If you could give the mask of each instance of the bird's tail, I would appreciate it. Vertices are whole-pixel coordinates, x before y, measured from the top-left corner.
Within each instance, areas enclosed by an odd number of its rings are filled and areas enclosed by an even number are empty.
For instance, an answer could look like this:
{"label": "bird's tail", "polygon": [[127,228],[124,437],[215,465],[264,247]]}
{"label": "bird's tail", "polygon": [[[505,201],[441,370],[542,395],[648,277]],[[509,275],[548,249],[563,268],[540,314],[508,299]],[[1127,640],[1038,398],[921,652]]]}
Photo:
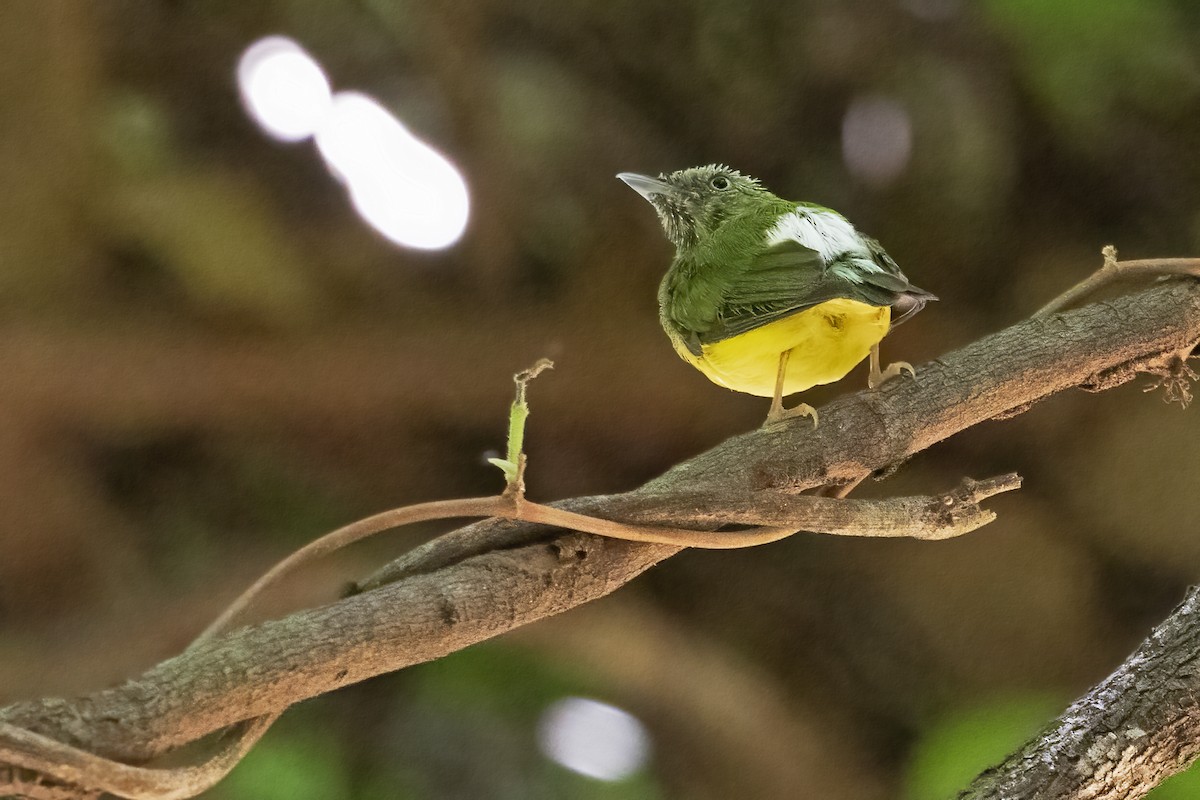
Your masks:
{"label": "bird's tail", "polygon": [[895,327],[910,318],[924,308],[927,302],[939,300],[937,296],[920,288],[910,285],[908,289],[898,295],[897,300],[891,304],[892,316],[891,327]]}

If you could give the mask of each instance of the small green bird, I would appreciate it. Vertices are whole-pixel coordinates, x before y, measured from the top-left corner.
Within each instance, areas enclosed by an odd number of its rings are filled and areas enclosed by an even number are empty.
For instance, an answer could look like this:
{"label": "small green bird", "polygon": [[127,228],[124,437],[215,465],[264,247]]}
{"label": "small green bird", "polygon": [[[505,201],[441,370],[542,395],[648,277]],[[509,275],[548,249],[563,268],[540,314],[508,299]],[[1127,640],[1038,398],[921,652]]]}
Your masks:
{"label": "small green bird", "polygon": [[617,176],[652,204],[677,253],[661,284],[658,296],[661,322],[677,353],[717,384],[736,391],[773,398],[766,425],[797,415],[810,416],[817,425],[817,411],[805,403],[785,410],[782,397],[840,379],[870,354],[870,388],[913,367],[901,361],[879,369],[878,344],[891,328],[920,311],[935,295],[913,286],[877,241],[858,232],[841,214],[818,205],[785,201],[763,188],[758,181],[722,165],[708,165],[653,177],[627,172]]}

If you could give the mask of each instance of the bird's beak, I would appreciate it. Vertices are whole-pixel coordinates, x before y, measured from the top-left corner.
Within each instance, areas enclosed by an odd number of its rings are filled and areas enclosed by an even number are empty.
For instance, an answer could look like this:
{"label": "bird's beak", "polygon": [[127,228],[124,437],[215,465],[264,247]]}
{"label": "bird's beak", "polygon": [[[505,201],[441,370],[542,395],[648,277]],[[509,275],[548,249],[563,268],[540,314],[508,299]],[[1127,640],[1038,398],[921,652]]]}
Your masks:
{"label": "bird's beak", "polygon": [[672,187],[663,180],[636,173],[623,172],[616,176],[637,192],[648,201],[653,202],[652,198],[656,195],[666,195],[672,193]]}

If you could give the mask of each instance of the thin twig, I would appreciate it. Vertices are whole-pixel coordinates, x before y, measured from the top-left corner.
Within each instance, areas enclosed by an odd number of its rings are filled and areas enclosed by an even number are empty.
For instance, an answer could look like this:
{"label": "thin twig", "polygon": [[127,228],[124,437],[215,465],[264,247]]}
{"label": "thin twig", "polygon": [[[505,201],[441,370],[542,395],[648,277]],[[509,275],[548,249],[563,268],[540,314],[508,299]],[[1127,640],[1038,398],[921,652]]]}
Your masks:
{"label": "thin twig", "polygon": [[1200,277],[1200,258],[1186,258],[1145,259],[1118,261],[1116,247],[1107,244],[1102,250],[1104,261],[1103,266],[1088,278],[1072,287],[1035,312],[1034,317],[1046,316],[1069,306],[1106,285],[1121,280],[1149,275],[1180,275]]}
{"label": "thin twig", "polygon": [[484,517],[499,516],[512,507],[512,503],[503,501],[497,496],[428,502],[392,509],[363,518],[330,532],[303,546],[275,564],[240,595],[192,642],[189,649],[195,648],[229,629],[232,624],[261,593],[297,569],[325,555],[381,532],[402,526],[432,520],[461,517]]}
{"label": "thin twig", "polygon": [[[695,497],[685,501],[694,518],[709,521],[714,515],[724,515],[728,524],[757,525],[745,530],[718,531],[618,522],[536,503],[506,493],[499,496],[436,501],[396,508],[363,518],[310,542],[277,563],[228,606],[192,643],[193,648],[228,630],[256,597],[298,568],[322,556],[376,534],[410,524],[457,517],[492,517],[548,525],[625,541],[708,549],[739,549],[776,542],[801,530],[851,536],[906,536],[929,539],[947,538],[974,530],[994,519],[994,514],[977,509],[978,501],[1020,487],[1020,477],[1011,474],[981,482],[966,480],[960,489],[932,498],[922,497],[867,501],[854,501],[783,494],[772,498],[759,497],[744,503],[734,498]],[[918,510],[939,505],[955,509],[958,516],[930,519]],[[770,518],[770,525],[758,522]]]}
{"label": "thin twig", "polygon": [[546,524],[626,541],[659,543],[711,549],[731,549],[754,546],[780,540],[796,532],[798,528],[762,528],[724,533],[621,523],[554,508],[520,499],[507,493],[498,496],[435,501],[391,509],[356,521],[324,535],[295,551],[272,567],[224,610],[192,643],[193,648],[228,630],[256,597],[298,568],[322,556],[381,532],[412,524],[442,519],[466,517],[490,517]]}

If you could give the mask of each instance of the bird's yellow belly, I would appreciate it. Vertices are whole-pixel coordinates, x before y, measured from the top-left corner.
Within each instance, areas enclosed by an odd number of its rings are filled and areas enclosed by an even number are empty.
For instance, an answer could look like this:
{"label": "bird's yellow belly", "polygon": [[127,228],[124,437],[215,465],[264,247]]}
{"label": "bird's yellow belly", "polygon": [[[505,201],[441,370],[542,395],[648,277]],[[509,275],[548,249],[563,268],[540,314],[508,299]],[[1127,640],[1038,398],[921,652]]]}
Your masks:
{"label": "bird's yellow belly", "polygon": [[890,308],[874,306],[849,299],[835,299],[731,338],[703,347],[700,357],[692,354],[680,340],[674,342],[677,352],[717,384],[733,390],[765,397],[773,397],[781,354],[790,351],[783,391],[787,395],[841,379],[868,355],[872,347],[886,335],[890,322]]}

